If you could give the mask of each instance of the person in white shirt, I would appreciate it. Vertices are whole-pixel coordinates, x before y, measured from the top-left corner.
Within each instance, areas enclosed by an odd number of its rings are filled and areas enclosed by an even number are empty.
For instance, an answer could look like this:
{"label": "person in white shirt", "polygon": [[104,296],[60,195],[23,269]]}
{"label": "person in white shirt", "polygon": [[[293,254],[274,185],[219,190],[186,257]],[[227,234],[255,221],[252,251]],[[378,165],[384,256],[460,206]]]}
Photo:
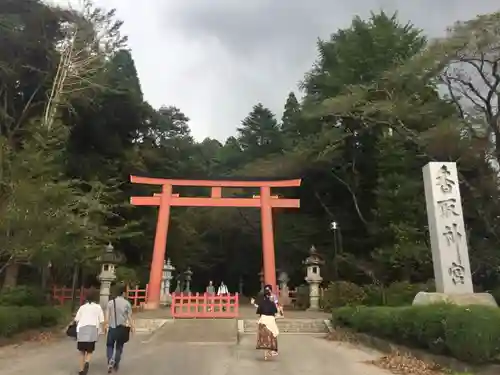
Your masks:
{"label": "person in white shirt", "polygon": [[229,294],[227,286],[225,285],[223,281],[222,281],[218,289],[217,295],[220,296],[224,296]]}
{"label": "person in white shirt", "polygon": [[85,303],[79,308],[74,319],[77,325],[77,348],[80,353],[80,366],[79,375],[86,375],[89,370],[89,366],[92,355],[95,349],[95,345],[98,339],[99,333],[102,328],[104,321],[104,314],[101,306],[97,303],[99,300],[99,291],[95,289],[90,289],[87,294]]}
{"label": "person in white shirt", "polygon": [[[221,283],[218,289],[217,294],[219,296],[225,296],[229,295],[229,292],[227,287],[222,280]],[[224,305],[222,308],[222,311],[226,311],[226,307]],[[221,301],[223,304],[228,301]]]}

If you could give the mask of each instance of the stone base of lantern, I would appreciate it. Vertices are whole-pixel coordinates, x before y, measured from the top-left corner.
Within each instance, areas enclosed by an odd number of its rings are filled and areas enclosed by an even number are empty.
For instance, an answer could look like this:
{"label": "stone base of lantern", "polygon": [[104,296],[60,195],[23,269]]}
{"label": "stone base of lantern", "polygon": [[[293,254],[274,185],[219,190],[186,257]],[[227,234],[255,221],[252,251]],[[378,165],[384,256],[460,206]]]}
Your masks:
{"label": "stone base of lantern", "polygon": [[310,305],[307,311],[320,311],[320,298],[319,287],[321,280],[313,280],[315,281],[308,279],[310,280],[307,280],[309,284],[309,295]]}
{"label": "stone base of lantern", "polygon": [[488,293],[478,293],[456,294],[437,293],[419,292],[415,297],[413,301],[413,305],[426,305],[440,303],[446,303],[453,304],[461,306],[474,305],[479,305],[497,307],[497,303],[492,295]]}
{"label": "stone base of lantern", "polygon": [[317,312],[321,311],[321,309],[319,305],[319,298],[316,300],[310,300],[310,307],[306,309],[306,311],[311,312]]}
{"label": "stone base of lantern", "polygon": [[104,312],[107,308],[108,303],[110,299],[110,294],[111,284],[113,280],[109,279],[105,279],[101,278],[100,280],[101,284],[100,289],[100,298],[99,303]]}
{"label": "stone base of lantern", "polygon": [[169,294],[162,294],[162,295],[160,299],[160,304],[163,306],[171,306],[172,300],[172,296]]}

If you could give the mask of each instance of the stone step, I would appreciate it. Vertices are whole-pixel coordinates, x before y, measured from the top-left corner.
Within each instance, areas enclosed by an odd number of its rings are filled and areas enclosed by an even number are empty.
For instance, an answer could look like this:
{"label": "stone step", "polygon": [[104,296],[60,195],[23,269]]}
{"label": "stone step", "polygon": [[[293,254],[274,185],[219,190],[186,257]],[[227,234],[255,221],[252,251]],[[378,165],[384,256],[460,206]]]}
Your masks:
{"label": "stone step", "polygon": [[[286,319],[277,319],[277,323],[280,333],[328,333],[328,327],[323,319]],[[243,330],[244,331],[239,333],[255,333],[257,330],[257,320],[249,319],[243,321],[243,324],[240,323],[240,331]]]}

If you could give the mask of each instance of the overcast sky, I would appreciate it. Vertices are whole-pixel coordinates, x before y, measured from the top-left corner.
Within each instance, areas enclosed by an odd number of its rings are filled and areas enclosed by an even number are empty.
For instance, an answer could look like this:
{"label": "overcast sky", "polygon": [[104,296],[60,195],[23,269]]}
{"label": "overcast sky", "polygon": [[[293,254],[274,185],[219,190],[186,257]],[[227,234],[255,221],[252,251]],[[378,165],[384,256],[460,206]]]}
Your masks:
{"label": "overcast sky", "polygon": [[[413,0],[204,0],[95,0],[96,4],[109,8],[116,8],[118,17],[124,21],[123,31],[128,37],[145,97],[153,106],[176,105],[191,119],[190,126],[196,139],[201,140],[207,136],[222,140],[235,133],[241,121],[258,101],[275,111],[279,119],[288,91],[297,90],[297,85],[316,58],[315,42],[318,37],[326,38],[339,28],[348,27],[354,15],[367,17],[371,11],[385,10],[391,12],[398,11],[401,21],[410,21],[430,35],[439,35],[454,21],[472,18],[478,14],[500,10],[499,0]],[[66,5],[68,0],[50,0]],[[71,4],[78,4],[78,0],[70,0]]]}

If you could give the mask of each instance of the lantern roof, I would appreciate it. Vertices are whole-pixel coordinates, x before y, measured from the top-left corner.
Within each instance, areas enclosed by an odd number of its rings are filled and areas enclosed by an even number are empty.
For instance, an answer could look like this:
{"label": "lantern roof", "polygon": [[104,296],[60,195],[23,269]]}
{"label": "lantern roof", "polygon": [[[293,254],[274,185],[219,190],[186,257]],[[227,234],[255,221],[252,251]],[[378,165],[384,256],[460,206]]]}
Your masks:
{"label": "lantern roof", "polygon": [[325,263],[322,257],[318,252],[314,245],[312,245],[309,251],[309,255],[304,262],[304,264],[309,265],[322,265]]}
{"label": "lantern roof", "polygon": [[116,264],[121,263],[123,259],[122,255],[114,251],[114,248],[111,243],[108,243],[108,244],[105,248],[104,252],[99,256],[97,260],[102,264]]}

